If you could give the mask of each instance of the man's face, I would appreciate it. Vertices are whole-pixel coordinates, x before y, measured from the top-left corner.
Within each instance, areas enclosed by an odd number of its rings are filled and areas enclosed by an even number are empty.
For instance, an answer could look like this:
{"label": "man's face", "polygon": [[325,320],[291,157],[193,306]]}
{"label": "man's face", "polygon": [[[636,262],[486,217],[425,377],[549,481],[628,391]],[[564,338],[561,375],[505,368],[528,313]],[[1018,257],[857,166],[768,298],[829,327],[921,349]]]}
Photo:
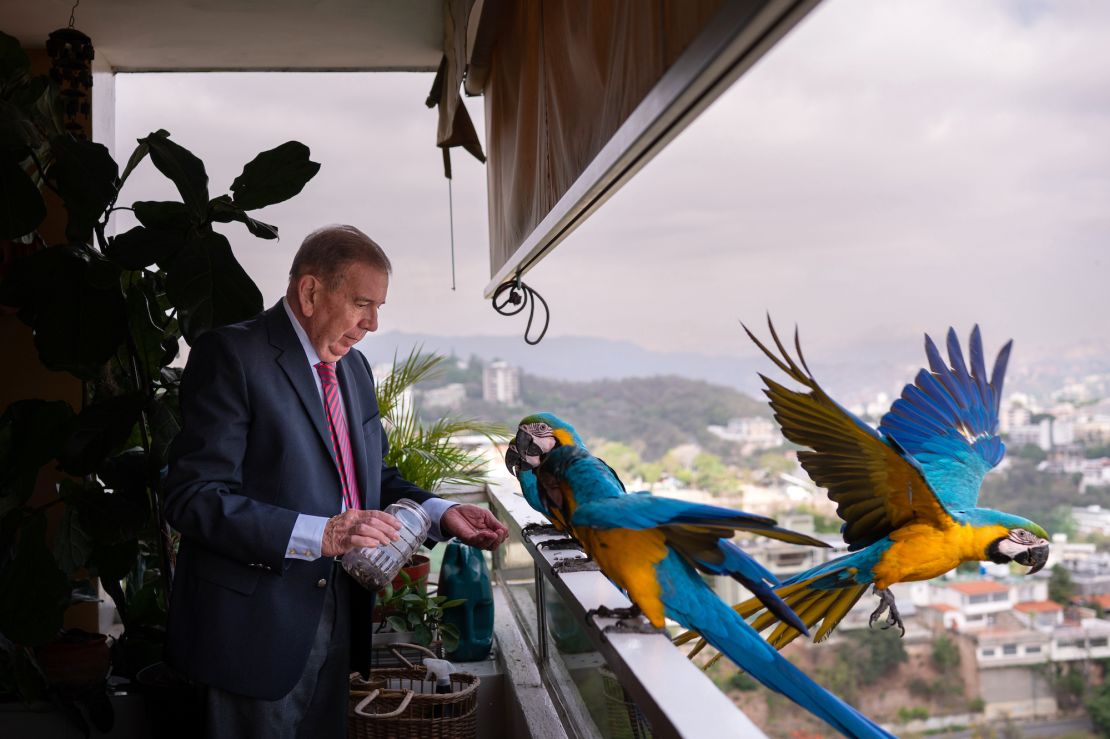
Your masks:
{"label": "man's face", "polygon": [[302,276],[299,281],[297,295],[304,320],[304,328],[320,359],[325,362],[335,362],[341,358],[369,332],[375,331],[378,326],[378,310],[385,303],[389,279],[386,273],[370,265],[355,262],[348,265],[341,273],[338,283],[334,289],[311,275]]}

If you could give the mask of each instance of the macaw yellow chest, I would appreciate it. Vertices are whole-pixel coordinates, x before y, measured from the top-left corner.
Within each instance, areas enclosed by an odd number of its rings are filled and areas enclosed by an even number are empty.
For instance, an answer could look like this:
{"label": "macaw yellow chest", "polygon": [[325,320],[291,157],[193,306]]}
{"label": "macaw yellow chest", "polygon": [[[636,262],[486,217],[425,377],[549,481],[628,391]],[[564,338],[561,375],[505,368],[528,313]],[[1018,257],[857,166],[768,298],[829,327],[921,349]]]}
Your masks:
{"label": "macaw yellow chest", "polygon": [[926,580],[941,576],[965,562],[984,560],[989,542],[1007,534],[1006,528],[1001,526],[977,527],[954,522],[940,527],[924,523],[911,523],[890,534],[892,544],[881,556],[878,563],[872,568],[877,588],[886,588],[898,582]]}
{"label": "macaw yellow chest", "polygon": [[638,606],[653,625],[660,627],[664,624],[664,606],[661,600],[661,589],[655,566],[667,556],[668,550],[662,533],[656,530],[598,529],[580,528],[575,531],[575,536],[583,545],[584,550],[593,558],[604,574],[628,593],[630,599]]}

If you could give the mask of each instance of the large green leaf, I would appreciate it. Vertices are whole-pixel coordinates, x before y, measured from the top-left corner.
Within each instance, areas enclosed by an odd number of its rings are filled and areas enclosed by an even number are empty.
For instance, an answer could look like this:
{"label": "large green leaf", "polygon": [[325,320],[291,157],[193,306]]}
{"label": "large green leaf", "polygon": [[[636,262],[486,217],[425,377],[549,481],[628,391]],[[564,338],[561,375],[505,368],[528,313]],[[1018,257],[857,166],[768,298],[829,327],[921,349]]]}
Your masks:
{"label": "large green leaf", "polygon": [[[146,157],[149,153],[149,144],[146,139],[140,139],[135,149],[130,157],[120,178],[120,187],[125,182],[132,172]],[[167,138],[170,133],[160,128],[159,130],[150,134],[150,137],[163,138]]]}
{"label": "large green leaf", "polygon": [[45,98],[43,91],[44,78],[38,77],[27,84],[19,87],[10,99],[0,100],[0,150],[7,161],[18,163],[29,157],[30,152],[44,148],[46,139],[27,111],[28,107],[32,108],[38,103],[32,100],[28,106],[15,101],[15,97],[31,99],[36,93]]}
{"label": "large green leaf", "polygon": [[54,552],[55,558],[62,570],[69,577],[73,577],[75,572],[86,564],[88,558],[92,548],[92,541],[88,535],[81,526],[76,509],[72,507],[66,507],[56,534]]}
{"label": "large green leaf", "polygon": [[142,585],[131,597],[128,605],[129,613],[129,628],[139,625],[158,626],[165,625],[167,614],[166,594],[159,573],[155,571],[149,571]]}
{"label": "large green leaf", "polygon": [[183,244],[185,239],[179,231],[153,229],[142,226],[136,226],[128,231],[111,238],[107,244],[106,255],[123,269],[134,270],[142,269],[156,263],[164,263],[169,262]]}
{"label": "large green leaf", "polygon": [[278,239],[278,227],[251,218],[244,210],[232,202],[229,196],[224,195],[209,201],[209,219],[214,222],[226,223],[236,221],[243,223],[252,234],[262,239]]}
{"label": "large green leaf", "polygon": [[68,605],[71,587],[68,580],[57,564],[45,541],[46,521],[44,515],[38,514],[21,527],[15,555],[0,571],[0,633],[15,643],[28,646],[37,646],[55,638],[62,626],[63,614]]}
{"label": "large green leaf", "polygon": [[107,581],[114,580],[118,581],[126,576],[134,566],[138,553],[138,539],[129,539],[115,544],[94,544],[89,552],[86,565],[90,575],[96,575]]}
{"label": "large green leaf", "polygon": [[152,286],[149,282],[139,282],[129,287],[126,294],[129,328],[139,369],[150,383],[159,381],[164,358],[167,353],[164,344],[166,337],[162,324],[166,323],[166,317],[158,315],[157,302],[150,293]]}
{"label": "large green leaf", "polygon": [[70,372],[83,379],[93,379],[126,338],[126,307],[119,283],[120,269],[85,244],[72,244],[42,249],[15,262],[4,286],[5,297],[20,307],[20,317],[34,329],[34,338],[42,363],[51,369]]}
{"label": "large green leaf", "polygon": [[69,217],[66,229],[67,238],[72,241],[86,241],[90,239],[95,226],[108,206],[114,201],[118,186],[118,167],[105,146],[91,141],[75,139],[68,135],[53,137],[51,144],[54,160],[48,171],[48,179],[54,182],[66,206]]}
{"label": "large green leaf", "polygon": [[262,152],[247,164],[231,186],[235,204],[245,210],[257,209],[289,199],[299,193],[307,182],[319,171],[320,164],[311,161],[309,148],[298,141],[289,141],[271,150]]}
{"label": "large green leaf", "polygon": [[177,387],[174,386],[162,393],[148,404],[147,413],[151,434],[151,453],[154,458],[156,466],[160,468],[168,463],[168,454],[170,445],[181,428],[181,419],[178,397]]}
{"label": "large green leaf", "polygon": [[107,491],[97,482],[90,480],[75,481],[67,479],[60,484],[59,491],[66,505],[75,508],[83,529],[95,545],[115,545],[134,540],[148,528],[151,522],[151,508],[145,489],[127,489]]}
{"label": "large green leaf", "polygon": [[0,87],[7,87],[10,81],[17,80],[24,76],[28,73],[30,62],[18,39],[0,31]]}
{"label": "large green leaf", "polygon": [[144,144],[148,146],[151,159],[157,169],[172,181],[177,188],[190,212],[198,222],[203,221],[207,212],[208,196],[208,178],[203,162],[188,150],[164,136],[154,133],[147,137],[139,140],[140,145]]}
{"label": "large green leaf", "polygon": [[46,695],[47,687],[45,677],[36,662],[31,658],[29,650],[8,640],[0,633],[0,694],[18,694],[27,704],[41,699]]}
{"label": "large green leaf", "polygon": [[8,507],[22,505],[31,497],[40,468],[59,455],[64,440],[68,437],[76,416],[65,401],[46,401],[37,398],[13,402],[0,418],[0,499],[9,501]]}
{"label": "large green leaf", "polygon": [[46,217],[46,208],[38,188],[32,179],[17,162],[8,160],[0,161],[0,239],[15,239],[34,231]]}
{"label": "large green leaf", "polygon": [[199,238],[189,241],[169,266],[166,282],[167,295],[178,310],[178,318],[185,338],[190,343],[211,328],[244,320],[258,314],[262,309],[262,297],[260,291],[235,258],[228,241],[222,234],[211,232]]}
{"label": "large green leaf", "polygon": [[135,424],[139,421],[144,402],[143,396],[136,394],[129,394],[99,400],[83,409],[77,417],[73,430],[63,447],[59,458],[65,471],[74,475],[88,475],[96,471],[111,453],[127,441]]}
{"label": "large green leaf", "polygon": [[194,215],[184,203],[173,201],[135,201],[132,206],[136,219],[145,227],[153,229],[185,232],[200,222],[194,220]]}

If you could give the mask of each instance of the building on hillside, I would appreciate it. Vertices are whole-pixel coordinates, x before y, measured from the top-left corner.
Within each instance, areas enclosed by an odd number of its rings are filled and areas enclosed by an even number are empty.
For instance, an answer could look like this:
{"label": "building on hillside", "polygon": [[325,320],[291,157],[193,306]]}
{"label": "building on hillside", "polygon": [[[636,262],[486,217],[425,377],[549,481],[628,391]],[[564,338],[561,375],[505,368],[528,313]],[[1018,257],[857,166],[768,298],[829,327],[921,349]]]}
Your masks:
{"label": "building on hillside", "polygon": [[1029,423],[1024,425],[1011,427],[1006,437],[1007,445],[1013,449],[1019,449],[1024,446],[1031,445],[1036,446],[1045,451],[1051,450],[1053,443],[1051,419],[1044,418],[1036,423]]}
{"label": "building on hillside", "polygon": [[1032,415],[1029,404],[1021,399],[1016,399],[1012,396],[1003,402],[999,415],[999,431],[1003,434],[1010,434],[1013,429],[1029,425],[1031,421]]}
{"label": "building on hillside", "polygon": [[507,405],[520,405],[520,389],[519,368],[513,366],[502,360],[497,360],[492,362],[483,369],[483,397],[484,401]]}
{"label": "building on hillside", "polygon": [[945,629],[963,632],[992,627],[998,620],[999,615],[1010,611],[1019,603],[1033,601],[1046,601],[1048,596],[1048,579],[1041,577],[1018,579],[977,579],[931,582],[929,595],[930,617],[939,621],[936,625]]}
{"label": "building on hillside", "polygon": [[422,401],[425,407],[436,408],[458,409],[466,399],[466,386],[462,383],[451,383],[438,388],[429,389],[423,392]]}
{"label": "building on hillside", "polygon": [[1088,560],[1098,556],[1096,544],[1087,542],[1070,542],[1066,534],[1052,534],[1052,542],[1049,557],[1045,569],[1050,570],[1055,566],[1059,564],[1070,571],[1080,567]]}
{"label": "building on hillside", "polygon": [[[1076,526],[1076,533],[1081,536],[1093,534],[1104,535],[1110,535],[1110,509],[1105,509],[1098,505],[1089,505],[1091,506],[1072,507],[1071,514]],[[1107,560],[1108,575],[1110,573],[1110,560]]]}
{"label": "building on hillside", "polygon": [[[1100,552],[1081,559],[1065,560],[1061,563],[1068,571],[1078,595],[1089,595],[1110,594],[1110,553]],[[1094,526],[1089,519],[1084,519],[1088,522],[1084,524],[1086,531],[1093,533],[1101,533],[1109,529],[1104,529]],[[1085,512],[1083,516],[1092,516],[1097,513],[1110,518],[1110,510],[1092,511],[1088,509],[1077,509]],[[1079,528],[1081,534],[1085,528]],[[1110,527],[1110,520],[1105,525]],[[1076,514],[1077,523],[1080,517]]]}
{"label": "building on hillside", "polygon": [[931,583],[932,604],[920,611],[923,624],[953,634],[962,643],[961,652],[974,657],[978,674],[978,686],[988,720],[1010,715],[1013,719],[1055,715],[1058,710],[1054,692],[1040,666],[1049,663],[1071,663],[1110,657],[1110,621],[1093,618],[1090,611],[1064,607],[1047,599],[1047,577],[994,579],[981,579]]}
{"label": "building on hillside", "polygon": [[745,417],[730,420],[726,426],[714,425],[708,425],[707,430],[719,438],[742,445],[745,455],[755,451],[783,446],[786,442],[779,429],[773,420],[763,417]]}

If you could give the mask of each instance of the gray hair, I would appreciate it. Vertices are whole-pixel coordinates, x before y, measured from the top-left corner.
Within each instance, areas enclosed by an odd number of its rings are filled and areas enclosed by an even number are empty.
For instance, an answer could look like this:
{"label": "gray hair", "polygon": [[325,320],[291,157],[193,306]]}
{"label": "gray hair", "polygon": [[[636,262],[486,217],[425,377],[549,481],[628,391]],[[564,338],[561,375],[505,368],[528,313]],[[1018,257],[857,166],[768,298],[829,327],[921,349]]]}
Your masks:
{"label": "gray hair", "polygon": [[352,263],[364,263],[389,275],[392,269],[390,261],[380,246],[360,230],[352,226],[333,224],[315,230],[304,239],[293,260],[290,271],[290,283],[307,274],[311,274],[319,278],[330,288],[336,287],[344,270]]}

